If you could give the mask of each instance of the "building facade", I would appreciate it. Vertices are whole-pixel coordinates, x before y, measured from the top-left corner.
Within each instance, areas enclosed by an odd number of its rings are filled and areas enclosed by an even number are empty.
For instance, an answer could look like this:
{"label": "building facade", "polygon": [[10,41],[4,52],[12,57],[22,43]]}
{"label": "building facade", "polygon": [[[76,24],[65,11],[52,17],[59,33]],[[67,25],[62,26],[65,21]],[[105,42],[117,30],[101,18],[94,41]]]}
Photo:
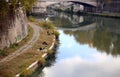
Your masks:
{"label": "building facade", "polygon": [[114,12],[119,13],[120,13],[120,0],[111,0],[110,2],[105,4],[104,7],[104,11]]}
{"label": "building facade", "polygon": [[98,11],[106,12],[115,13],[120,13],[120,0],[97,0],[98,7]]}

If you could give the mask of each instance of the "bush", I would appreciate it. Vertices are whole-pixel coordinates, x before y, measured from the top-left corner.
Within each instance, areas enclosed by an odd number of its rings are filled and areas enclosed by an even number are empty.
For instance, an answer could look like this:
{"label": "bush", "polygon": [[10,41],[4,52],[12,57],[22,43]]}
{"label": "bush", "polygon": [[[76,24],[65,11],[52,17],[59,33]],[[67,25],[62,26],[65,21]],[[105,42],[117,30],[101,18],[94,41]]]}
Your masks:
{"label": "bush", "polygon": [[18,43],[14,43],[16,44],[12,44],[11,43],[10,48],[14,48],[13,49],[18,47]]}
{"label": "bush", "polygon": [[8,56],[7,55],[6,51],[2,50],[0,50],[0,55],[4,56]]}
{"label": "bush", "polygon": [[56,37],[56,39],[58,39],[60,34],[57,30],[54,30],[54,34]]}
{"label": "bush", "polygon": [[46,22],[39,22],[38,25],[41,26],[46,29],[54,29],[54,27],[52,23],[53,22],[48,22],[44,21]]}
{"label": "bush", "polygon": [[52,23],[50,22],[44,22],[43,25],[44,28],[49,29],[54,29],[54,27]]}
{"label": "bush", "polygon": [[51,54],[55,51],[51,50],[48,50],[47,53],[49,54]]}
{"label": "bush", "polygon": [[47,62],[46,61],[45,59],[41,57],[40,59],[39,57],[39,62],[42,66],[43,65]]}
{"label": "bush", "polygon": [[29,77],[32,73],[33,71],[31,69],[23,71],[21,75],[19,76],[22,77]]}
{"label": "bush", "polygon": [[34,22],[35,22],[35,20],[33,16],[29,16],[28,19],[29,21]]}

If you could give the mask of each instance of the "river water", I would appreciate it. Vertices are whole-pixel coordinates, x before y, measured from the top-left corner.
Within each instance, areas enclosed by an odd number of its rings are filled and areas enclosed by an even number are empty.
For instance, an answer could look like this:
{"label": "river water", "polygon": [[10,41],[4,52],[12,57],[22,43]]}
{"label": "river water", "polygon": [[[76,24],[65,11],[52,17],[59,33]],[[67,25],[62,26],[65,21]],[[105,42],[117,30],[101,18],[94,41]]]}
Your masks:
{"label": "river water", "polygon": [[60,40],[60,44],[56,50],[57,53],[53,56],[55,56],[54,62],[53,60],[52,63],[49,67],[45,67],[42,71],[41,73],[34,77],[120,77],[120,72],[119,74],[120,68],[120,19],[108,18],[103,17],[99,17],[83,15],[73,15],[62,13],[58,13],[56,12],[54,17],[50,17],[49,19],[54,23],[55,27],[60,33],[59,40]]}

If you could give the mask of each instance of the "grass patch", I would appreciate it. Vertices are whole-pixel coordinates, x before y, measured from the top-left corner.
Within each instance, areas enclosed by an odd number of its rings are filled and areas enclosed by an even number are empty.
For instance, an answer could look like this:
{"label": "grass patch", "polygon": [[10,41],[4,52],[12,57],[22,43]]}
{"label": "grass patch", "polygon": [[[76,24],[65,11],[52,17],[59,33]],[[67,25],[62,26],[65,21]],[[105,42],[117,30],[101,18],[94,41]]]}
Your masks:
{"label": "grass patch", "polygon": [[29,70],[31,69],[27,70],[24,70],[20,76],[21,77],[27,77],[32,74],[33,70]]}
{"label": "grass patch", "polygon": [[53,23],[49,21],[44,21],[42,22],[37,22],[37,26],[38,25],[42,27],[47,30],[47,34],[49,35],[52,34],[56,36],[56,39],[58,39],[60,34],[57,30],[55,30]]}
{"label": "grass patch", "polygon": [[55,51],[51,50],[48,50],[47,53],[49,54],[51,54]]}
{"label": "grass patch", "polygon": [[50,22],[44,21],[42,22],[38,22],[38,25],[46,29],[54,29],[54,27],[52,23],[53,22],[48,21]]}
{"label": "grass patch", "polygon": [[41,57],[40,59],[39,57],[39,62],[42,66],[43,65],[47,62],[46,61],[45,59]]}
{"label": "grass patch", "polygon": [[[43,51],[38,49],[41,47],[42,48],[46,48],[44,49],[48,50],[50,46],[51,46],[55,35],[59,35],[59,33],[55,32],[54,28],[52,24],[49,24],[51,25],[48,24],[52,22],[33,22],[40,25],[39,26],[43,27],[42,28],[40,31],[40,37],[39,35],[40,40],[39,38],[34,45],[24,53],[18,56],[10,61],[9,62],[0,64],[0,76],[5,77],[13,77],[17,74],[20,73],[22,73],[22,77],[26,77],[26,75],[28,75],[33,71],[29,70],[26,71],[26,68],[30,65],[37,60],[39,60],[40,65],[41,64],[45,64],[46,62],[46,60],[45,59],[41,57],[45,52],[41,52]],[[30,40],[30,36],[31,38],[33,34],[33,30],[32,29],[28,29],[28,33],[29,33],[27,37],[22,41],[19,44],[18,42],[18,47],[16,44],[12,46],[11,45],[10,52],[12,48],[12,50],[16,50],[16,47],[19,48],[19,46],[23,46],[23,44],[25,44],[28,40],[29,38]],[[51,53],[55,51],[50,50],[52,51],[48,51],[48,53]],[[43,42],[45,42],[48,44],[43,44]],[[48,33],[49,31],[50,35]],[[29,28],[31,28],[30,26]],[[14,76],[12,76],[13,74]]]}

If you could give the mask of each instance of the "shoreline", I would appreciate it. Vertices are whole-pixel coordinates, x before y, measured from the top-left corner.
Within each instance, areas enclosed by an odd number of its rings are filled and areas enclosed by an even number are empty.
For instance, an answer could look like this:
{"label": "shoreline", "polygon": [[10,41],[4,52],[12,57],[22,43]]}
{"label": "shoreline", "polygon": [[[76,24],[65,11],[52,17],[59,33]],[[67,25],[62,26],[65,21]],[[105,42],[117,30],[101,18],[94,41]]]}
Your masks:
{"label": "shoreline", "polygon": [[113,18],[120,18],[120,13],[119,15],[115,13],[83,13],[81,14],[86,14],[94,16],[106,17]]}
{"label": "shoreline", "polygon": [[[36,42],[31,48],[27,49],[25,53],[23,53],[16,57],[6,63],[2,63],[0,66],[0,75],[4,77],[11,76],[9,77],[13,77],[17,75],[17,77],[19,77],[20,72],[22,75],[25,71],[26,74],[26,69],[28,69],[28,72],[33,69],[31,68],[35,66],[34,65],[42,63],[40,64],[44,64],[45,62],[44,56],[45,58],[48,54],[49,56],[49,53],[53,53],[54,51],[51,52],[50,49],[51,51],[54,47],[56,43],[56,35],[54,31],[56,30],[54,29],[46,29],[42,26],[45,24],[47,24],[49,27],[49,24],[47,23],[40,24],[33,22],[31,23],[33,23],[39,27],[40,25],[40,32],[39,30],[40,35],[38,40]],[[49,35],[48,33],[49,31]]]}
{"label": "shoreline", "polygon": [[116,18],[120,18],[120,13],[97,13],[85,12],[79,12],[81,11],[73,12],[59,9],[54,9],[55,11],[68,13],[71,14],[77,14],[78,15],[82,14],[85,15],[83,14],[87,15],[98,16],[105,17]]}
{"label": "shoreline", "polygon": [[[37,68],[40,68],[43,69],[45,64],[48,62],[46,60],[52,54],[55,53],[56,51],[53,50],[57,44],[55,43],[58,42],[58,36],[56,36],[56,34],[53,34],[53,40],[51,41],[51,45],[48,48],[45,48],[46,49],[40,50],[39,49],[37,51],[40,51],[44,53],[41,56],[45,61],[44,63],[43,62],[41,62],[41,60],[37,60],[28,66],[24,71],[25,71],[25,73],[23,72],[22,73],[16,74],[16,76],[15,77],[22,77],[23,76],[23,77],[25,76],[25,77],[27,77],[27,76],[31,76],[32,74],[34,74],[35,71],[36,71]],[[26,73],[26,72],[29,72],[30,71],[30,73]],[[53,29],[54,31],[55,29]],[[51,52],[51,51],[53,51]],[[46,21],[45,21],[46,22]],[[43,26],[43,25],[42,26]],[[43,27],[42,27],[43,28]],[[45,28],[46,28],[46,27]],[[48,32],[48,31],[47,31]],[[49,51],[50,51],[50,52]],[[32,71],[32,72],[31,71]]]}
{"label": "shoreline", "polygon": [[[26,69],[28,72],[30,69],[34,68],[34,69],[38,68],[40,66],[38,64],[39,63],[39,60],[38,60],[34,62],[30,65]],[[51,46],[49,47],[49,50],[52,50],[55,45],[55,42],[56,40],[55,40],[55,35]],[[44,58],[44,59],[47,58],[47,56],[49,56],[49,54],[47,53],[47,50],[43,50],[45,53],[42,55],[42,58]],[[16,74],[15,77],[20,77],[21,73]],[[34,72],[35,70],[33,70]],[[38,66],[37,65],[38,65]],[[36,67],[37,66],[37,67]],[[41,67],[42,68],[42,67]]]}

